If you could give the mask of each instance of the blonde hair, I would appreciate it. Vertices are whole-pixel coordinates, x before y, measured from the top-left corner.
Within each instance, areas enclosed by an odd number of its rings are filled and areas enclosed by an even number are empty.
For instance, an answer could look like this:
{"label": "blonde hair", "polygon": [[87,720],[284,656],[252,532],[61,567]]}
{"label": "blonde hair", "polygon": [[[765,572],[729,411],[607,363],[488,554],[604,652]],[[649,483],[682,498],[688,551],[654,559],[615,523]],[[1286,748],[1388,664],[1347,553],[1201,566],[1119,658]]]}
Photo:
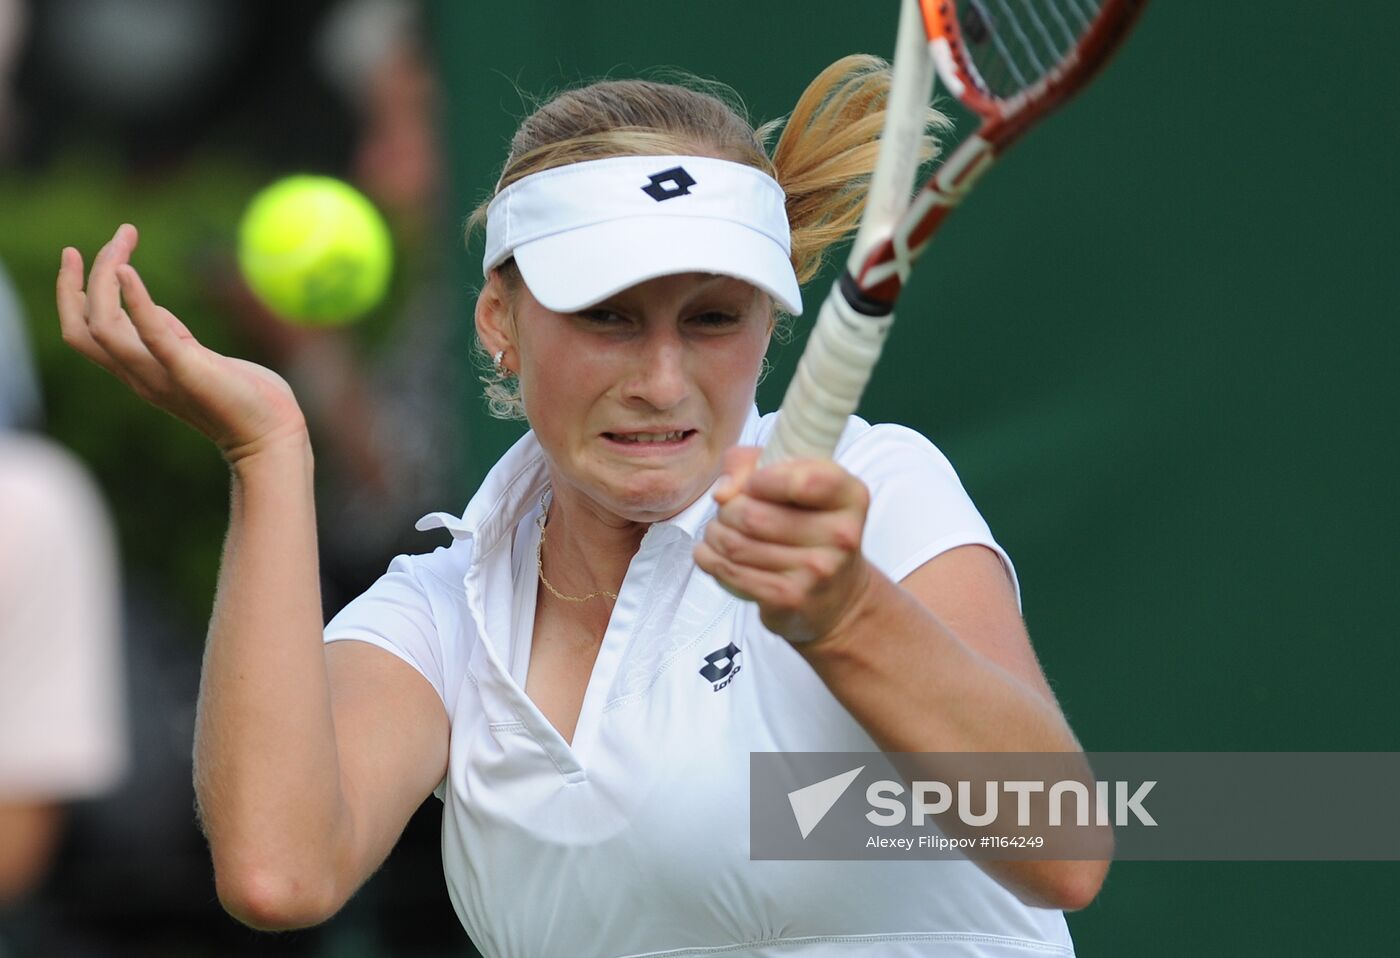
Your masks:
{"label": "blonde hair", "polygon": [[[753,127],[738,96],[721,84],[688,78],[680,84],[628,79],[601,81],[554,95],[524,120],[512,138],[507,161],[494,193],[531,174],[581,161],[631,155],[705,155],[750,165],[771,175],[784,189],[792,242],[792,263],[799,283],[806,283],[820,271],[828,250],[857,227],[875,163],[890,85],[889,64],[874,55],[851,55],[832,63],[807,86],[790,116]],[[503,419],[525,418],[516,379],[495,366],[479,341],[476,345],[490,414]],[[512,259],[496,268],[508,290],[517,290],[522,280]],[[469,216],[467,232],[484,225],[490,196]],[[930,108],[926,128],[929,132],[946,126],[946,118]],[[936,142],[930,132],[925,134],[924,159],[936,155]],[[768,143],[780,129],[775,148],[769,154]]]}

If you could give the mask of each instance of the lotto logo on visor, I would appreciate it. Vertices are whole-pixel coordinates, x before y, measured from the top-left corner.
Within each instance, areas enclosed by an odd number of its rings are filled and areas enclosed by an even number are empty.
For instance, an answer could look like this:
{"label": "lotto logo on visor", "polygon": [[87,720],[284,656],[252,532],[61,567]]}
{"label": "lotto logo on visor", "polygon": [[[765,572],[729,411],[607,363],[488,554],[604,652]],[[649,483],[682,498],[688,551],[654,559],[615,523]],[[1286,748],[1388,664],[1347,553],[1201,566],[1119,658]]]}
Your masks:
{"label": "lotto logo on visor", "polygon": [[658,202],[682,196],[689,195],[690,189],[697,181],[682,167],[678,166],[649,176],[650,184],[641,189]]}

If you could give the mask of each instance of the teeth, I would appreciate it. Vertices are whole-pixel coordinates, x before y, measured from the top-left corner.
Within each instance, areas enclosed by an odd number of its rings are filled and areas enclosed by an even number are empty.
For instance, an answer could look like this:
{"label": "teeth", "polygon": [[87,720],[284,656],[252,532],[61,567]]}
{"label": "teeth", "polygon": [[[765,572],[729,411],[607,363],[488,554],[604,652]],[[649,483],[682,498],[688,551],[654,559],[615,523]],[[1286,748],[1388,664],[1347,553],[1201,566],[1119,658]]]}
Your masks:
{"label": "teeth", "polygon": [[626,442],[652,442],[675,441],[684,437],[684,431],[675,431],[667,433],[644,433],[621,435],[614,436],[619,440]]}

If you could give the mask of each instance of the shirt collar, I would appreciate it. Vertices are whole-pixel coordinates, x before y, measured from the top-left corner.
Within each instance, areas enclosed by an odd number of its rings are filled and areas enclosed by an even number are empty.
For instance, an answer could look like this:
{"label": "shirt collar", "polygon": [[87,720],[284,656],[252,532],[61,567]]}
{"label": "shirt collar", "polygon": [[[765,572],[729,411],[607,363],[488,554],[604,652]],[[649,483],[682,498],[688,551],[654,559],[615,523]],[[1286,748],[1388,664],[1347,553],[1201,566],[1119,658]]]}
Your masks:
{"label": "shirt collar", "polygon": [[421,532],[444,527],[457,539],[472,539],[476,541],[479,555],[488,551],[515,527],[531,506],[537,503],[549,484],[547,468],[541,448],[532,430],[518,439],[492,468],[460,517],[447,512],[434,512],[420,518],[414,526]]}

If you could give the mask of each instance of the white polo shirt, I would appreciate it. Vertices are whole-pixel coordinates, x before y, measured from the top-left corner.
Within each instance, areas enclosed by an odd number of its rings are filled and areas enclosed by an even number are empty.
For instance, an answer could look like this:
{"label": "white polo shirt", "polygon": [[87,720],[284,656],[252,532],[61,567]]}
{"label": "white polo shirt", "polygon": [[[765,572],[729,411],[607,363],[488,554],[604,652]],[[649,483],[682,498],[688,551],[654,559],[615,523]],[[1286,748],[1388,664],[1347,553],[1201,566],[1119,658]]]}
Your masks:
{"label": "white polo shirt", "polygon": [[[862,954],[999,958],[1074,954],[1062,913],[1026,907],[970,862],[792,862],[748,860],[750,751],[878,751],[877,747],[788,643],[761,626],[755,605],[736,600],[693,565],[692,548],[715,507],[709,494],[673,518],[650,527],[629,567],[588,683],[572,744],[566,743],[523,691],[528,629],[514,621],[534,610],[515,590],[535,594],[534,522],[548,477],[538,442],[528,433],[499,461],[461,517],[437,512],[419,521],[419,529],[446,528],[454,542],[427,555],[397,556],[384,577],[327,624],[325,641],[362,640],[386,649],[419,670],[441,695],[451,723],[449,772],[436,794],[444,801],[443,863],[455,910],[478,948],[489,957],[742,955],[817,958]],[[870,560],[896,582],[942,551],[973,542],[992,548],[1011,566],[941,453],[911,429],[851,419],[836,460],[866,483],[873,495],[862,547]],[[774,421],[752,412],[741,443],[762,445]]]}

